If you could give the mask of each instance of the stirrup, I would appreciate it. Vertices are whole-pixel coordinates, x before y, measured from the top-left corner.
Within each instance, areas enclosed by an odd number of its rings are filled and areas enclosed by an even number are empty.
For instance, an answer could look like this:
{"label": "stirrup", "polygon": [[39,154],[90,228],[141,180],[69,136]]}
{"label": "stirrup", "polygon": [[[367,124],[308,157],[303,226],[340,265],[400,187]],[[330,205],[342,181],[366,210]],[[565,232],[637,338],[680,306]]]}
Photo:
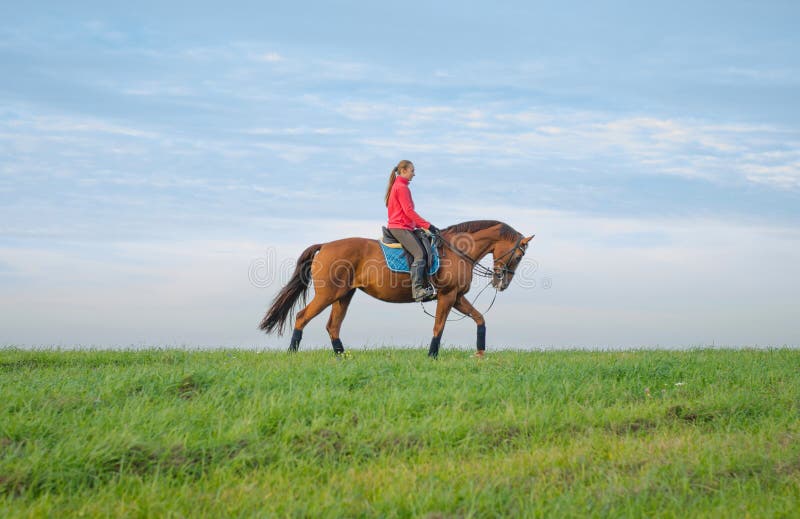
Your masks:
{"label": "stirrup", "polygon": [[415,302],[426,302],[434,300],[438,298],[438,293],[432,285],[430,285],[424,289],[424,292],[417,294],[414,298]]}

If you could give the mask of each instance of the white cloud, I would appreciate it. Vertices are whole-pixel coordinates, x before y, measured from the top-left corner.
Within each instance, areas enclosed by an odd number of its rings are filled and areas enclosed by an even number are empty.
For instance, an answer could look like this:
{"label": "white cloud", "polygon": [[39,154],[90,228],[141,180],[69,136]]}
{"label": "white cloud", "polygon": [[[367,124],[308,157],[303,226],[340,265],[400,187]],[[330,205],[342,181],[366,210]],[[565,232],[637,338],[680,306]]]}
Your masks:
{"label": "white cloud", "polygon": [[250,145],[254,148],[260,148],[269,150],[273,152],[279,157],[284,160],[291,163],[300,163],[304,162],[314,155],[323,153],[327,150],[323,146],[295,144],[279,142],[261,142]]}
{"label": "white cloud", "polygon": [[93,20],[83,24],[83,26],[89,34],[97,38],[109,41],[109,42],[118,43],[126,41],[127,37],[124,33],[110,28],[108,24],[99,20]]}
{"label": "white cloud", "polygon": [[[520,168],[543,170],[568,169],[604,175],[670,175],[725,184],[755,183],[789,191],[800,188],[800,132],[776,125],[729,123],[682,118],[662,118],[649,115],[621,116],[603,112],[518,108],[499,103],[480,105],[463,101],[439,104],[398,104],[365,100],[345,101],[306,97],[289,100],[310,113],[323,124],[259,126],[237,131],[249,136],[292,137],[291,143],[274,140],[256,142],[220,134],[205,136],[170,135],[162,131],[93,117],[29,114],[0,121],[0,137],[20,153],[35,153],[39,150],[56,150],[63,155],[98,156],[97,147],[110,155],[146,156],[154,151],[172,156],[213,155],[238,160],[259,160],[267,152],[294,165],[318,156],[345,157],[350,161],[363,163],[367,158],[412,153],[442,158],[451,163],[482,163],[489,167]],[[120,141],[98,143],[97,139],[119,137],[159,141],[151,144]],[[336,142],[320,139],[327,136],[337,136]],[[47,140],[62,144],[54,148]],[[386,129],[386,121],[395,121]]]}
{"label": "white cloud", "polygon": [[285,59],[283,56],[276,52],[267,52],[262,54],[257,57],[258,60],[273,63],[284,61]]}
{"label": "white cloud", "polygon": [[74,133],[85,134],[117,135],[121,136],[154,139],[160,136],[154,131],[117,124],[94,117],[80,116],[42,115],[29,114],[28,115],[12,117],[4,121],[0,120],[0,131],[5,127],[7,133],[3,134],[6,138],[23,137],[27,134],[36,138],[72,138]]}
{"label": "white cloud", "polygon": [[314,135],[348,135],[356,133],[355,129],[327,127],[312,128],[308,127],[295,127],[281,128],[264,127],[260,128],[253,128],[245,130],[242,133],[253,135],[266,135],[291,136]]}
{"label": "white cloud", "polygon": [[740,84],[743,80],[755,83],[764,84],[793,85],[797,85],[800,80],[800,76],[795,69],[771,66],[750,67],[732,66],[716,71],[714,77],[718,78],[721,82],[732,84]]}
{"label": "white cloud", "polygon": [[800,149],[800,133],[780,126],[731,124],[692,119],[645,116],[620,116],[604,112],[535,110],[513,111],[503,105],[480,109],[464,104],[420,106],[348,101],[334,107],[337,112],[360,124],[384,120],[397,121],[392,135],[359,139],[358,143],[385,153],[395,150],[410,152],[446,155],[459,159],[468,157],[521,165],[537,161],[547,166],[583,163],[580,167],[611,171],[621,169],[641,175],[670,175],[726,183],[745,181],[760,183],[781,189],[793,189],[800,186],[800,172],[797,168],[797,155],[784,149]]}
{"label": "white cloud", "polygon": [[170,97],[185,97],[195,95],[194,91],[186,85],[176,84],[164,81],[147,81],[131,84],[133,85],[122,88],[121,92],[127,95],[149,97],[159,96]]}
{"label": "white cloud", "polygon": [[404,108],[378,102],[356,101],[348,101],[340,103],[335,109],[339,113],[345,117],[357,121],[382,119],[393,120],[393,116],[399,116]]}

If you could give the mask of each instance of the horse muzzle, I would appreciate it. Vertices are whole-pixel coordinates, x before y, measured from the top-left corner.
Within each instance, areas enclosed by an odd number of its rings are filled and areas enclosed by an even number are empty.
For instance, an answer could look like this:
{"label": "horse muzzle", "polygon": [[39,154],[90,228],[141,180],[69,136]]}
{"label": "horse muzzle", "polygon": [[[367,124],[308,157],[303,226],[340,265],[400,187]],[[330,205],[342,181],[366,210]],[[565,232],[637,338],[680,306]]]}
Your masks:
{"label": "horse muzzle", "polygon": [[500,291],[503,291],[509,286],[510,282],[505,276],[500,275],[500,276],[496,275],[492,277],[492,281],[491,283],[493,287]]}

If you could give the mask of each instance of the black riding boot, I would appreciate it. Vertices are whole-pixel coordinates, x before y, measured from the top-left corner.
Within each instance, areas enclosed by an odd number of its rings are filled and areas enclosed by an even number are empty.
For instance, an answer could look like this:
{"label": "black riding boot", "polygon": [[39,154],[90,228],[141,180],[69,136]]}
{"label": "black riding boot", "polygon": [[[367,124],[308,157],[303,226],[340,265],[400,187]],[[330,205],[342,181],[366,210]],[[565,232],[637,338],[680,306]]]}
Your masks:
{"label": "black riding boot", "polygon": [[421,261],[414,261],[410,267],[410,271],[412,286],[412,296],[415,301],[422,301],[429,300],[435,296],[435,291],[432,286],[429,285],[427,279],[427,265],[424,259]]}

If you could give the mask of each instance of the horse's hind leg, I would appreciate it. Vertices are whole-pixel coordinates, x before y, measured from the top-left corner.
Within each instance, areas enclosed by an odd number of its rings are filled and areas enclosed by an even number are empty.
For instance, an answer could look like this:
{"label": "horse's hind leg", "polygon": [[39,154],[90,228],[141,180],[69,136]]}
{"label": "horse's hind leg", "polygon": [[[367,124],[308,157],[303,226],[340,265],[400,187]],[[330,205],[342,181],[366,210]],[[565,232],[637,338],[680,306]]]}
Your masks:
{"label": "horse's hind leg", "polygon": [[342,342],[339,337],[341,326],[346,314],[349,305],[356,290],[352,288],[348,293],[333,303],[330,315],[326,328],[330,336],[333,349],[336,354],[340,354],[344,352],[344,348]]}
{"label": "horse's hind leg", "polygon": [[337,298],[327,293],[322,293],[318,292],[309,304],[297,313],[294,329],[289,348],[289,352],[296,352],[299,348],[300,343],[302,339],[302,330],[308,323],[312,319],[335,301]]}

